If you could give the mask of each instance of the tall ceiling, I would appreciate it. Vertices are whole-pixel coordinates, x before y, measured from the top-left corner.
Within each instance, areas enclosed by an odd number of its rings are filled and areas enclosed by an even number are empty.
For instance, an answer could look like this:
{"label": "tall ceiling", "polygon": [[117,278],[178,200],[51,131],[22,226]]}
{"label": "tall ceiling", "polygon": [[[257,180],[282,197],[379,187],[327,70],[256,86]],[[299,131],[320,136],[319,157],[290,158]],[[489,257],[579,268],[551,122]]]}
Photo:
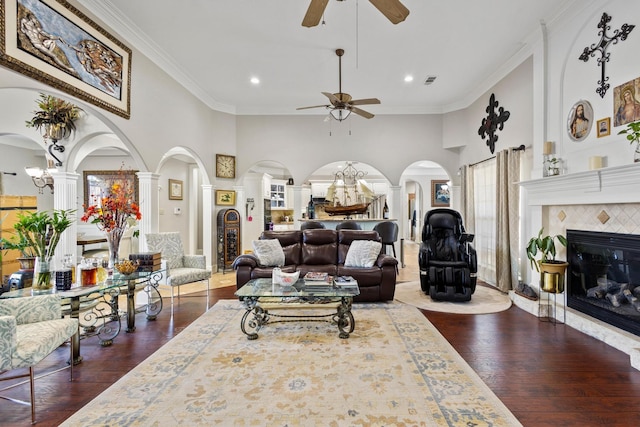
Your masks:
{"label": "tall ceiling", "polygon": [[[127,44],[142,52],[209,106],[217,110],[241,115],[258,114],[327,114],[323,108],[296,111],[297,107],[326,104],[328,100],[320,92],[338,92],[338,58],[334,52],[338,47],[346,50],[342,60],[342,90],[355,99],[377,97],[382,104],[361,107],[374,114],[410,114],[441,113],[467,107],[529,53],[526,45],[540,34],[541,21],[550,23],[570,6],[578,4],[577,0],[401,0],[411,12],[404,22],[393,25],[367,0],[329,1],[324,17],[325,24],[310,28],[301,25],[310,0],[190,0],[178,2],[170,0],[78,0],[115,31]],[[423,84],[429,75],[437,77],[431,85]],[[256,76],[261,82],[255,86],[249,81]],[[414,80],[408,83],[404,81],[405,75],[412,75]]]}

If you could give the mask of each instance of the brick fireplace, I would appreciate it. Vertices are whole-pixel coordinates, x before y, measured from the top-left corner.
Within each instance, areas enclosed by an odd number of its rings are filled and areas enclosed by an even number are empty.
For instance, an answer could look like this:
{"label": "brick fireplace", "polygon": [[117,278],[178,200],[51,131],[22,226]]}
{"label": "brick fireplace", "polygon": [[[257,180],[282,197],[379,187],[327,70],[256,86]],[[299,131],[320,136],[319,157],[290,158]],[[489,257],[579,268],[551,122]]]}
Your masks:
{"label": "brick fireplace", "polygon": [[[520,183],[525,190],[523,202],[530,207],[534,221],[538,219],[549,234],[566,234],[567,230],[594,231],[604,233],[618,233],[622,235],[636,235],[640,240],[640,162],[627,165],[533,180]],[[598,339],[630,355],[632,366],[640,370],[640,336],[609,323],[601,315],[599,319],[569,306],[566,310],[566,324]],[[514,295],[514,303],[533,314],[538,315],[538,307],[533,305]],[[566,300],[566,291],[561,298],[557,298],[558,310],[562,310]],[[566,259],[567,253],[563,249],[557,256],[561,259]],[[538,276],[534,275],[530,285],[537,287]],[[531,225],[537,233],[539,225]]]}

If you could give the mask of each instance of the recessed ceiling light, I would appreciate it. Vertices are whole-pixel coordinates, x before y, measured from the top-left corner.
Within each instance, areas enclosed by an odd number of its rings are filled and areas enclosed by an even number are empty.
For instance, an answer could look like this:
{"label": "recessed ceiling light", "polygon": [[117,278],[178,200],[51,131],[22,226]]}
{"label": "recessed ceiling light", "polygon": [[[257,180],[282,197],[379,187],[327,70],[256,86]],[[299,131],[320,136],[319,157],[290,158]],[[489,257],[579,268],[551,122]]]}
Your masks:
{"label": "recessed ceiling light", "polygon": [[252,77],[250,80],[252,84],[256,85],[260,83],[260,82],[259,78],[255,77]]}
{"label": "recessed ceiling light", "polygon": [[413,81],[413,79],[414,79],[412,75],[408,75],[404,77],[404,81],[408,83]]}

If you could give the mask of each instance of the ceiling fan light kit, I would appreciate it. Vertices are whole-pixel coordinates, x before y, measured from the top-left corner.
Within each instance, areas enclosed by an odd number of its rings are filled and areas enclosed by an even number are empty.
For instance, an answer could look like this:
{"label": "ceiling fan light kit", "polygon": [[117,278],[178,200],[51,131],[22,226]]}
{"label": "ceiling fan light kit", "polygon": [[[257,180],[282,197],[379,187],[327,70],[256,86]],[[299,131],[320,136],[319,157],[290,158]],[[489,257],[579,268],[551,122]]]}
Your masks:
{"label": "ceiling fan light kit", "polygon": [[363,105],[380,104],[381,102],[376,98],[372,98],[353,100],[351,96],[347,93],[342,92],[341,61],[344,51],[343,49],[336,49],[336,54],[339,59],[339,89],[338,93],[320,92],[329,99],[330,104],[319,105],[296,108],[298,110],[323,107],[330,110],[330,116],[336,120],[341,122],[347,118],[353,113],[365,118],[369,119],[374,117],[374,114],[368,112],[355,106],[358,105]]}

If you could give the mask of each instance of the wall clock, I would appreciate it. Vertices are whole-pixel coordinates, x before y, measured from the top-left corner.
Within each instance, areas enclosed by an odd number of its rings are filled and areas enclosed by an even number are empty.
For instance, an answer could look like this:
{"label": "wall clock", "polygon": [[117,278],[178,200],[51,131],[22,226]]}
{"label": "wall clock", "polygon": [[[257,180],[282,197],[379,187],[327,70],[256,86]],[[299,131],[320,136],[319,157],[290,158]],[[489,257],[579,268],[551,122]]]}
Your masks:
{"label": "wall clock", "polygon": [[229,155],[220,154],[216,154],[216,177],[223,178],[235,178],[236,174],[235,156]]}

